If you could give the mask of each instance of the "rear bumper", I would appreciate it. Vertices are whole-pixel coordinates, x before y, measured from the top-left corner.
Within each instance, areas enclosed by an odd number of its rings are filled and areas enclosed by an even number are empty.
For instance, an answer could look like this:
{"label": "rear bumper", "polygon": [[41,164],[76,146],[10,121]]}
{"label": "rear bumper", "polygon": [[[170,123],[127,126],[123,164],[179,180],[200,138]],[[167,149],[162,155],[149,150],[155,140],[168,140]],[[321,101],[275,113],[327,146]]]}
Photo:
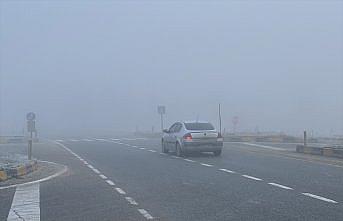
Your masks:
{"label": "rear bumper", "polygon": [[223,142],[204,143],[200,142],[183,142],[183,151],[188,152],[209,152],[218,151],[222,150],[223,146]]}

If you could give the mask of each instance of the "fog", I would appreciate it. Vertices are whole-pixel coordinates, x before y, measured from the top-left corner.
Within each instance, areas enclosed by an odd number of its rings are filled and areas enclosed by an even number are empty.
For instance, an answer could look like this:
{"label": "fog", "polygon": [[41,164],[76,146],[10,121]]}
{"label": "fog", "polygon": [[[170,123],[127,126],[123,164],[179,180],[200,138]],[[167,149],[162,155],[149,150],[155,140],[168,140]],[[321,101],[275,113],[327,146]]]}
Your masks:
{"label": "fog", "polygon": [[329,136],[343,134],[343,3],[338,1],[267,1],[226,1],[210,2],[110,1],[21,2],[0,1],[0,135],[21,133],[26,123],[25,116],[28,111],[37,112],[37,126],[41,136],[95,136],[135,130],[148,131],[160,129],[160,120],[156,107],[161,104],[167,107],[165,118],[167,125],[179,120],[208,120],[218,126],[218,103],[222,105],[223,129],[232,130],[232,117],[239,116],[237,131],[270,131],[300,134],[305,129],[312,131],[319,136]]}

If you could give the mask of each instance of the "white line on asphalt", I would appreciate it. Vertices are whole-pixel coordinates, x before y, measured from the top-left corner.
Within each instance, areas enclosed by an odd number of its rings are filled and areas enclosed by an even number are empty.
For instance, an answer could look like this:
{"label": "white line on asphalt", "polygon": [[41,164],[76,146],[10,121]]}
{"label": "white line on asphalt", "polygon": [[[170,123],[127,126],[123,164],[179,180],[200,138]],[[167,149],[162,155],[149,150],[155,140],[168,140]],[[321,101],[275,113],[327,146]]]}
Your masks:
{"label": "white line on asphalt", "polygon": [[[32,181],[25,183],[21,184],[17,184],[6,186],[0,187],[0,190],[5,189],[11,188],[19,186],[28,185],[44,182],[48,180],[52,179],[61,175],[68,171],[68,167],[63,165],[63,169],[56,173],[52,175],[38,180]],[[45,161],[40,161],[38,162],[43,162],[51,164],[60,165],[62,165],[53,162]]]}
{"label": "white line on asphalt", "polygon": [[148,151],[156,153],[155,152],[157,151],[153,150],[149,150]]}
{"label": "white line on asphalt", "polygon": [[138,205],[138,204],[133,198],[129,197],[125,197],[126,200],[132,205]]}
{"label": "white line on asphalt", "polygon": [[89,164],[87,165],[90,169],[94,169],[95,168],[91,165]]}
{"label": "white line on asphalt", "polygon": [[145,150],[145,149],[146,148],[142,147],[138,149]]}
{"label": "white line on asphalt", "polygon": [[184,159],[185,161],[192,162],[192,163],[196,162],[196,161],[189,159]]}
{"label": "white line on asphalt", "polygon": [[127,193],[120,188],[115,188],[118,193],[124,195]]}
{"label": "white line on asphalt", "polygon": [[94,140],[87,139],[83,139],[83,141],[90,142]]}
{"label": "white line on asphalt", "polygon": [[293,190],[293,188],[279,184],[275,183],[267,183],[270,185],[285,189],[289,190]]}
{"label": "white line on asphalt", "polygon": [[158,153],[161,155],[168,155],[165,153]]}
{"label": "white line on asphalt", "polygon": [[229,173],[235,173],[237,172],[226,169],[220,169],[218,170],[223,171]]}
{"label": "white line on asphalt", "polygon": [[92,169],[95,173],[100,174],[100,171],[94,168],[95,169]]}
{"label": "white line on asphalt", "polygon": [[175,156],[171,156],[171,157],[176,159],[180,159],[182,157]]}
{"label": "white line on asphalt", "polygon": [[94,139],[97,141],[107,141],[105,139],[99,138]]}
{"label": "white line on asphalt", "polygon": [[7,219],[7,221],[30,220],[40,221],[40,198],[39,183],[34,183],[36,184],[27,185],[23,185],[17,186],[16,191],[14,195],[12,203]]}
{"label": "white line on asphalt", "polygon": [[243,177],[254,180],[259,181],[263,180],[262,179],[255,177],[247,175],[242,175]]}
{"label": "white line on asphalt", "polygon": [[132,147],[136,148],[138,147],[134,145]]}
{"label": "white line on asphalt", "polygon": [[108,178],[104,175],[102,174],[98,175],[103,179],[107,179]]}
{"label": "white line on asphalt", "polygon": [[121,139],[111,138],[111,140],[115,141],[119,141]]}
{"label": "white line on asphalt", "polygon": [[335,201],[327,198],[316,195],[309,193],[302,193],[303,195],[311,197],[317,199],[328,202],[333,203],[339,203]]}
{"label": "white line on asphalt", "polygon": [[65,142],[62,140],[56,140],[56,142]]}
{"label": "white line on asphalt", "polygon": [[213,167],[213,165],[203,163],[199,163],[202,165],[208,167]]}
{"label": "white line on asphalt", "polygon": [[115,184],[110,180],[106,180],[106,181],[109,185],[114,186]]}
{"label": "white line on asphalt", "polygon": [[80,140],[74,139],[70,139],[70,141],[74,142],[78,142]]}
{"label": "white line on asphalt", "polygon": [[153,219],[153,218],[146,210],[142,209],[138,209],[139,213],[141,213],[145,218],[149,220]]}
{"label": "white line on asphalt", "polygon": [[248,145],[250,146],[254,146],[267,149],[274,150],[283,151],[287,151],[286,149],[282,148],[275,147],[263,145],[258,144],[250,143],[243,142],[242,144]]}

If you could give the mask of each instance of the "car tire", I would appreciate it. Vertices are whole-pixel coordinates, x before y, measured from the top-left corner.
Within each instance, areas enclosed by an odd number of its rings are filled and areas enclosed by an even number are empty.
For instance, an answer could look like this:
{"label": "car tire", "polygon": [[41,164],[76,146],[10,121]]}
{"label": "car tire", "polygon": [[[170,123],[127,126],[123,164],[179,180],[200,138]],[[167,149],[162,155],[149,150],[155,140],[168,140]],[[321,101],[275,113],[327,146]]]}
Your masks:
{"label": "car tire", "polygon": [[181,157],[183,156],[182,150],[181,149],[181,145],[180,147],[179,143],[176,143],[176,153],[175,151],[176,155],[176,156]]}
{"label": "car tire", "polygon": [[213,152],[214,156],[220,156],[222,152],[222,150],[218,150]]}
{"label": "car tire", "polygon": [[162,152],[164,153],[168,153],[169,151],[166,146],[165,142],[163,140],[162,142]]}

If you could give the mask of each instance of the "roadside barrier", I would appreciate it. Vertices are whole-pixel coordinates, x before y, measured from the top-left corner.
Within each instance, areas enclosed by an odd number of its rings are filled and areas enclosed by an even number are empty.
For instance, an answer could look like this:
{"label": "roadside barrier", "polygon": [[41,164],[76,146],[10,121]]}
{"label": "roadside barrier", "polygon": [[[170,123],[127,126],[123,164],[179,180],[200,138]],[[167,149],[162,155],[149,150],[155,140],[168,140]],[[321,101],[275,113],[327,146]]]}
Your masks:
{"label": "roadside barrier", "polygon": [[316,155],[320,155],[324,156],[331,157],[343,158],[343,148],[329,147],[315,147],[311,146],[297,145],[296,148],[296,152],[300,153]]}
{"label": "roadside barrier", "polygon": [[36,170],[37,170],[38,167],[36,159],[27,163],[13,167],[3,168],[0,169],[0,181],[4,181],[11,178],[15,178],[26,175]]}

